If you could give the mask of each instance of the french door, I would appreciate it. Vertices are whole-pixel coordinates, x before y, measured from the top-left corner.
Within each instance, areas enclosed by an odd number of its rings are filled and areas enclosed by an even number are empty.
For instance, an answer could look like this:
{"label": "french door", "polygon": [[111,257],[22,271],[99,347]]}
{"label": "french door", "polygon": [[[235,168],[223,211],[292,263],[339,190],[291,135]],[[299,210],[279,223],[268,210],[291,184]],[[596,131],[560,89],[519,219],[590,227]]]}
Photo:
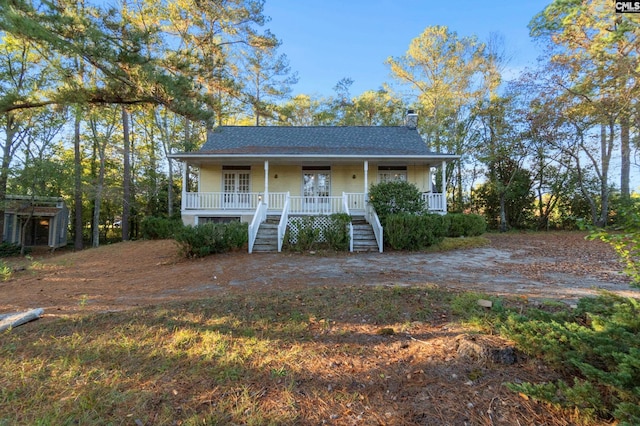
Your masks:
{"label": "french door", "polygon": [[321,213],[325,211],[330,211],[331,206],[329,197],[331,193],[330,184],[331,186],[330,172],[328,171],[322,172],[304,171],[303,176],[303,209],[308,212],[316,212]]}
{"label": "french door", "polygon": [[223,174],[223,200],[224,208],[243,209],[247,209],[251,208],[250,179],[250,172],[237,172],[225,171]]}

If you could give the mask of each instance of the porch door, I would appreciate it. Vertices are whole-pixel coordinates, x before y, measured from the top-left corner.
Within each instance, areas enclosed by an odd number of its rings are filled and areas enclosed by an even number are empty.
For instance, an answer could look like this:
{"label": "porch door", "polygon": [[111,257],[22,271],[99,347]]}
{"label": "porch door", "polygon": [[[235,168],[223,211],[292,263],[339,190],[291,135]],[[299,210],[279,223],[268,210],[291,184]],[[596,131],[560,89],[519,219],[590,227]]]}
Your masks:
{"label": "porch door", "polygon": [[243,209],[247,209],[251,208],[250,181],[250,172],[237,172],[225,171],[223,174],[223,193],[224,191],[223,198],[224,208]]}
{"label": "porch door", "polygon": [[316,213],[325,213],[330,212],[331,206],[329,197],[331,192],[330,185],[330,171],[323,172],[305,171],[303,175],[303,208],[305,212]]}

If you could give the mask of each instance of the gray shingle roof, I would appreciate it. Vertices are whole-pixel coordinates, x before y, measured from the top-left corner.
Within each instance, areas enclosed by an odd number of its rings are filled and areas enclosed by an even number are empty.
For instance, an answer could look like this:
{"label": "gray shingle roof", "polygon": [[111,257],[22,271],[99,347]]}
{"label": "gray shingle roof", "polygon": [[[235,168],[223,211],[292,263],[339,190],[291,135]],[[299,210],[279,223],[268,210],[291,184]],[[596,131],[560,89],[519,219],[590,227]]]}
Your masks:
{"label": "gray shingle roof", "polygon": [[325,126],[291,127],[220,126],[209,134],[206,142],[197,154],[278,155],[284,156],[315,155],[338,156],[342,155],[403,156],[438,155],[428,150],[426,145],[417,131],[403,126],[394,127],[368,126],[333,127]]}

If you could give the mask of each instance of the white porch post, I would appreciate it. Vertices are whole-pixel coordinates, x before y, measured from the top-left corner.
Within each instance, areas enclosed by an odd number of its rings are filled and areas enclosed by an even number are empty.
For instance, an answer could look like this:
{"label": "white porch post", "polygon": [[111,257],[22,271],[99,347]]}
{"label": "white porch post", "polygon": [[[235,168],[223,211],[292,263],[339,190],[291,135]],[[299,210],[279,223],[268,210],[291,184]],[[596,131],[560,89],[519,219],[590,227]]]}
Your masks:
{"label": "white porch post", "polygon": [[[365,198],[368,191],[368,160],[365,160],[364,163],[364,190]],[[365,201],[366,203],[366,198]]]}
{"label": "white porch post", "polygon": [[446,187],[446,161],[442,161],[442,171],[441,169],[442,176],[442,194],[443,200],[442,198],[443,206],[443,212],[447,214],[447,208]]}
{"label": "white porch post", "polygon": [[188,165],[186,161],[183,161],[182,176],[182,189],[181,206],[181,210],[184,211],[186,210],[187,186],[187,175],[188,177],[187,171]]}
{"label": "white porch post", "polygon": [[265,177],[264,194],[264,202],[268,207],[269,201],[269,190],[268,186],[269,182],[269,161],[265,159],[264,166]]}

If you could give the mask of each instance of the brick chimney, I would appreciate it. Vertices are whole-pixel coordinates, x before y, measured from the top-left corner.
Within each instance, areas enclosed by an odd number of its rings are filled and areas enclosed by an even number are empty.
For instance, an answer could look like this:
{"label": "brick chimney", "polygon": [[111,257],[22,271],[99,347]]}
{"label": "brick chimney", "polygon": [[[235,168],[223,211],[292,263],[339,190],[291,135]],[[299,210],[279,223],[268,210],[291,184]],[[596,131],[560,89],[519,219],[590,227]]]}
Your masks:
{"label": "brick chimney", "polygon": [[407,111],[407,114],[405,118],[405,125],[408,129],[413,130],[417,129],[418,119],[418,114],[413,110],[411,109]]}

